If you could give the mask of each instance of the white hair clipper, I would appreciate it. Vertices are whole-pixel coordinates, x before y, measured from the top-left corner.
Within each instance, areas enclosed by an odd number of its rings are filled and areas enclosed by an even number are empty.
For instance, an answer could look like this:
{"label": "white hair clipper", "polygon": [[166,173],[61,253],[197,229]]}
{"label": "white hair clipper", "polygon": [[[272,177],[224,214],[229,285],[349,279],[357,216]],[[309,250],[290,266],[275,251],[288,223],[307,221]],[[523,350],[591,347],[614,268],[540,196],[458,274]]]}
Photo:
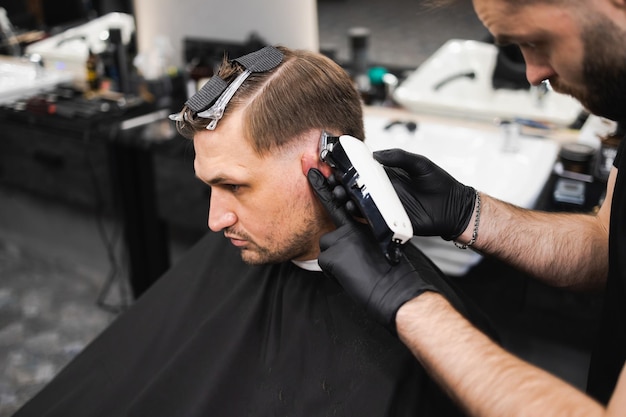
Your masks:
{"label": "white hair clipper", "polygon": [[399,261],[403,245],[409,241],[413,235],[413,231],[410,220],[389,178],[382,165],[373,158],[373,153],[363,141],[348,135],[332,136],[323,131],[320,140],[320,159],[332,167],[336,178],[346,190],[350,198],[358,207],[370,226],[382,250],[389,262],[394,264]]}

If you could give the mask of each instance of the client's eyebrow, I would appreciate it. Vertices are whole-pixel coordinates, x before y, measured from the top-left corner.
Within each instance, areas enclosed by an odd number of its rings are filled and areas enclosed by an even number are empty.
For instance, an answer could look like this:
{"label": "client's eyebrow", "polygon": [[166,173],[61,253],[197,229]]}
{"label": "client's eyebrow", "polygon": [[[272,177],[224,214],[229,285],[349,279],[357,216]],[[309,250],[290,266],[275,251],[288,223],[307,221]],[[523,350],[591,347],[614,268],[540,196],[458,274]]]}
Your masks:
{"label": "client's eyebrow", "polygon": [[218,185],[224,182],[224,178],[220,178],[208,180],[205,179],[200,177],[201,176],[196,175],[196,178],[200,180],[202,182],[209,186]]}
{"label": "client's eyebrow", "polygon": [[214,186],[222,184],[229,184],[233,182],[235,180],[227,178],[226,176],[218,175],[214,177],[209,179],[205,179],[200,177],[196,174],[195,176],[201,181],[210,186]]}

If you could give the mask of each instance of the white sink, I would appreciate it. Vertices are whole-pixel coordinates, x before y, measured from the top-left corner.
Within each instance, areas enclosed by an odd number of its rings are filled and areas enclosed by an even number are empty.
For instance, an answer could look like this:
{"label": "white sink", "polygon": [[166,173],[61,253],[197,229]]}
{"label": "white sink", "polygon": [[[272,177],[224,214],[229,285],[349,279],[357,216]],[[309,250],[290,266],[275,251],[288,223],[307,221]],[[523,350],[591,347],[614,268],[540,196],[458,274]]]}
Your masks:
{"label": "white sink", "polygon": [[8,104],[20,98],[29,96],[45,90],[50,89],[59,84],[70,81],[72,79],[71,75],[61,71],[49,70],[42,68],[37,68],[34,63],[30,62],[26,59],[6,56],[0,56],[0,104]]}
{"label": "white sink", "polygon": [[[512,146],[508,146],[504,134],[492,126],[487,126],[483,129],[445,125],[434,122],[418,123],[416,130],[412,133],[401,123],[386,129],[391,120],[385,117],[367,116],[365,120],[366,142],[373,151],[392,148],[401,148],[413,153],[422,154],[436,163],[461,182],[504,201],[523,207],[533,208],[550,174],[559,151],[559,145],[551,140],[520,135],[514,143],[516,150],[511,150]],[[463,275],[482,258],[473,251],[463,251],[439,237],[417,237],[412,240],[420,248],[446,273],[453,275]]]}
{"label": "white sink", "polygon": [[[491,121],[495,118],[508,119],[521,118],[552,123],[561,126],[566,126],[574,122],[582,108],[578,101],[569,96],[550,91],[539,101],[536,89],[519,90],[503,89],[494,90],[491,83],[497,55],[497,47],[491,44],[476,41],[452,39],[448,41],[412,73],[394,92],[394,98],[397,102],[413,112]],[[474,78],[458,75],[472,73]]]}

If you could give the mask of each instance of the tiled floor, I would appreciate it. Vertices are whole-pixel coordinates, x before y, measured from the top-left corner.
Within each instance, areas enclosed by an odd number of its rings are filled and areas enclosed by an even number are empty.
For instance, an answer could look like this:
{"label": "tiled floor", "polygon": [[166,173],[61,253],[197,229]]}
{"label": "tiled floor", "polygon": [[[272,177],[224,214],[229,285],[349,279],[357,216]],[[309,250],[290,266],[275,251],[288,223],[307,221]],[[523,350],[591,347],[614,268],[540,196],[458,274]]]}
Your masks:
{"label": "tiled floor", "polygon": [[[114,222],[98,219],[93,213],[83,212],[0,187],[0,417],[9,416],[55,374],[69,360],[113,319],[115,315],[97,306],[97,300],[112,269],[124,270],[124,257],[120,255],[119,228]],[[470,2],[461,2],[460,6],[448,10],[425,11],[416,0],[319,0],[320,39],[323,47],[336,49],[339,59],[349,59],[347,32],[349,27],[364,26],[371,30],[369,57],[372,62],[415,68],[449,38],[483,39],[486,33],[470,9]],[[551,342],[512,335],[505,340],[524,357],[547,368],[581,386],[584,382],[587,353]],[[118,285],[114,287],[108,302],[118,305],[126,298]],[[190,241],[174,242],[173,258],[185,250]]]}
{"label": "tiled floor", "polygon": [[91,340],[112,320],[112,315],[96,307],[95,300],[103,275],[83,269],[78,265],[60,258],[50,258],[34,251],[27,245],[17,244],[8,239],[0,239],[0,376],[0,415],[9,415],[20,404],[39,390],[56,372]]}
{"label": "tiled floor", "polygon": [[76,212],[48,201],[39,200],[24,194],[0,189],[0,416],[8,416],[21,404],[36,392],[113,319],[114,315],[98,307],[96,301],[110,269],[105,251],[98,235],[96,218],[86,213]]}

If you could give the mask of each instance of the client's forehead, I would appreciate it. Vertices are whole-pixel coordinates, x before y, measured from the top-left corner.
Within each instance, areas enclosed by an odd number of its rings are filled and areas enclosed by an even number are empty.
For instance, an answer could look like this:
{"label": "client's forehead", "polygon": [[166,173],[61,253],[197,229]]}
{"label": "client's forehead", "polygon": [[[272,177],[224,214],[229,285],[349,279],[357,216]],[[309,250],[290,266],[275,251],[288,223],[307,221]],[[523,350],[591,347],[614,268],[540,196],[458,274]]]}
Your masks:
{"label": "client's forehead", "polygon": [[286,149],[261,155],[256,152],[244,133],[243,125],[244,121],[242,111],[235,111],[221,121],[217,129],[213,131],[208,130],[199,132],[194,136],[194,146],[196,154],[194,165],[197,177],[208,183],[221,182],[230,180],[249,181],[267,176],[270,171],[284,171],[288,161],[295,158],[294,153]]}

